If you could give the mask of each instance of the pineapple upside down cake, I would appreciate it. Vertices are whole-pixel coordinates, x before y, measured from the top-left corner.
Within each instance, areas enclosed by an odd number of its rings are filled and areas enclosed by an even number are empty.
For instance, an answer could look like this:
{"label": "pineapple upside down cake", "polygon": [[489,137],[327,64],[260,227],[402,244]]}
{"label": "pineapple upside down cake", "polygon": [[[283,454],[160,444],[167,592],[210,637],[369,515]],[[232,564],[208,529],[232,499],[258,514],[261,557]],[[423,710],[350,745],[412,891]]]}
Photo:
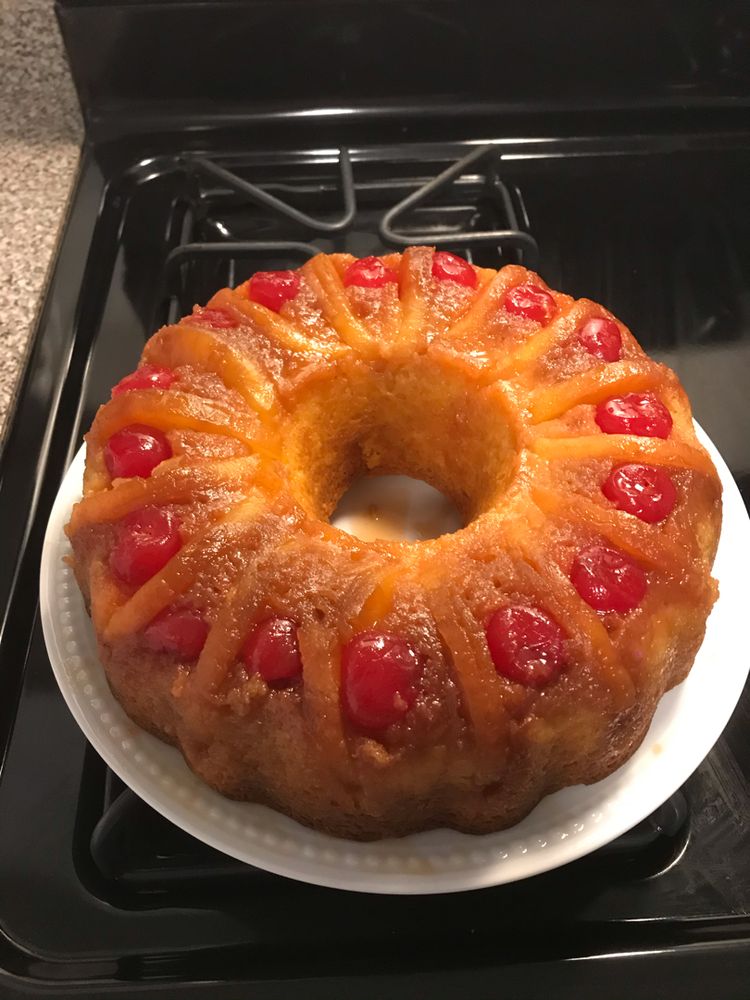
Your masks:
{"label": "pineapple upside down cake", "polygon": [[[262,271],[153,335],[136,370],[117,385],[88,432],[84,492],[67,525],[77,579],[89,607],[103,665],[115,696],[135,723],[176,746],[201,779],[229,797],[264,803],[322,831],[353,838],[376,838],[443,826],[478,834],[516,824],[544,796],[564,786],[602,779],[634,754],[664,692],[685,678],[700,645],[717,586],[710,576],[721,522],[721,488],[715,469],[695,436],[688,400],[674,372],[648,358],[628,329],[596,303],[558,293],[521,266],[481,269],[450,253],[415,247],[376,259],[320,254],[296,271]],[[327,519],[355,476],[391,472],[423,479],[452,498],[466,524],[460,531],[424,541],[361,541],[331,526]]]}

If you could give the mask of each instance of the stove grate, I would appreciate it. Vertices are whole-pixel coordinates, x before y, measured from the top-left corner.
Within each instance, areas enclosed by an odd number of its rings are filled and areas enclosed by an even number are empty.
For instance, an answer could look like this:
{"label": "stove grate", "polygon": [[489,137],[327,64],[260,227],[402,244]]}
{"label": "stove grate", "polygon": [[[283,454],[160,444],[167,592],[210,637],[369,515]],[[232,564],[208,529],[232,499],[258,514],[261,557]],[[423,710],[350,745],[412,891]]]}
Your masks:
{"label": "stove grate", "polygon": [[[437,246],[474,247],[483,244],[496,244],[505,248],[520,251],[527,266],[534,268],[538,265],[539,251],[535,238],[528,231],[528,218],[519,188],[513,187],[513,194],[520,210],[517,214],[511,191],[498,175],[498,153],[495,145],[486,145],[476,149],[444,170],[434,178],[411,193],[390,209],[383,217],[379,229],[385,243],[400,246],[427,243]],[[507,221],[507,228],[487,230],[473,230],[443,234],[397,227],[409,213],[452,185],[470,167],[477,167],[481,161],[490,161],[484,178],[487,191],[500,206]],[[520,216],[526,228],[521,228]]]}

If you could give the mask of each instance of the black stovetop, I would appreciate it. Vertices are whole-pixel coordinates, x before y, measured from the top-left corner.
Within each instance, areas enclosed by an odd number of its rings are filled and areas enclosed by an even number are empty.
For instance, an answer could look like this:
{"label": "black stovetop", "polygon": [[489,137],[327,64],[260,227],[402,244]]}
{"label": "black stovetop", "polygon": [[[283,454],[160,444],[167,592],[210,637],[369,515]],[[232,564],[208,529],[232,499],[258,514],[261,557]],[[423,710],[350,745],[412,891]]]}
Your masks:
{"label": "black stovetop", "polygon": [[[718,941],[747,970],[745,943],[750,927],[748,696],[744,699],[716,749],[665,809],[616,844],[565,868],[516,885],[462,895],[421,899],[364,897],[291,883],[224,858],[174,828],[120,786],[83,739],[54,686],[35,609],[39,540],[59,476],[112,383],[134,366],[145,339],[159,324],[259,266],[293,266],[317,249],[343,249],[361,255],[385,249],[379,230],[386,211],[468,152],[466,143],[374,145],[349,148],[356,205],[353,221],[345,221],[338,150],[257,151],[219,146],[201,151],[228,170],[339,231],[320,233],[223,182],[181,149],[147,157],[125,145],[87,152],[27,381],[5,456],[4,510],[16,520],[33,510],[4,640],[4,731],[15,721],[0,786],[0,963],[17,981],[75,983],[99,996],[115,984],[233,980],[261,983],[305,980],[300,996],[331,990],[331,977],[346,976],[365,996],[406,990],[406,974],[422,976],[435,997],[462,981],[519,983],[542,982],[552,966],[562,987],[582,958],[592,984],[622,968],[637,982],[672,956],[681,979],[697,955],[710,967]],[[750,500],[750,453],[742,374],[750,357],[750,213],[742,201],[750,154],[741,136],[662,137],[543,144],[504,143],[472,162],[426,206],[393,223],[399,232],[458,248],[486,265],[538,256],[538,268],[552,286],[603,301],[632,327],[647,348],[668,359],[684,377],[698,418],[712,435]],[[514,235],[462,246],[455,234],[511,229]],[[21,458],[36,448],[40,458],[36,479]],[[69,270],[83,267],[74,289]]]}
{"label": "black stovetop", "polygon": [[[419,898],[366,896],[297,884],[227,859],[178,830],[127,791],[87,745],[56,689],[38,622],[37,581],[43,529],[62,474],[110,386],[135,366],[145,340],[156,327],[259,268],[294,267],[317,250],[344,250],[362,256],[408,242],[433,242],[492,267],[515,259],[538,269],[550,286],[603,302],[632,328],[646,349],[676,368],[689,392],[696,416],[717,445],[750,505],[750,199],[750,136],[740,118],[685,114],[628,117],[623,111],[507,122],[484,112],[452,117],[436,106],[423,116],[343,114],[340,108],[313,116],[266,113],[252,121],[177,118],[155,130],[162,108],[117,126],[96,101],[88,100],[88,135],[76,188],[2,459],[0,486],[0,623],[0,996],[331,997],[575,997],[746,998],[750,993],[750,693],[747,689],[720,742],[679,793],[634,831],[588,858],[521,883],[463,894]],[[85,104],[97,58],[95,46],[74,65]],[[109,58],[104,96],[122,106],[121,63]],[[415,206],[417,192],[467,156],[466,163]],[[154,5],[160,19],[179,3]],[[698,97],[711,86],[698,72]],[[102,23],[102,52],[113,44]],[[81,0],[66,7],[101,9]],[[412,209],[390,211],[409,197]]]}

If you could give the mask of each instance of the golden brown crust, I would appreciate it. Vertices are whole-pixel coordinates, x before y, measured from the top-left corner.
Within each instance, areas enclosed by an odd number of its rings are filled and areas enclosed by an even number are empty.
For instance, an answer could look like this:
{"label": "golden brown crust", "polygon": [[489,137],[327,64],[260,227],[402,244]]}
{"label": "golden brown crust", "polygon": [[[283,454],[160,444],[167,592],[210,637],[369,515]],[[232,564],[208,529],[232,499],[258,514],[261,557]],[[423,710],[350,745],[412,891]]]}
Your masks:
{"label": "golden brown crust", "polygon": [[[318,256],[300,270],[300,292],[276,314],[248,299],[245,286],[220,291],[207,305],[225,310],[238,325],[220,330],[196,316],[156,333],[144,350],[144,362],[172,367],[177,377],[170,389],[123,393],[101,408],[89,433],[84,497],[68,524],[77,579],[90,606],[104,667],[113,692],[135,723],[180,748],[192,770],[226,796],[266,803],[333,835],[369,839],[443,826],[480,834],[517,823],[544,795],[571,784],[597,781],[625,763],[643,739],[662,694],[686,677],[700,644],[716,590],[710,575],[721,523],[721,490],[716,472],[694,435],[689,404],[674,373],[650,360],[623,325],[623,359],[609,365],[576,348],[575,331],[590,317],[609,316],[599,305],[552,292],[556,315],[544,326],[510,315],[502,304],[509,289],[529,280],[546,289],[541,279],[520,267],[477,271],[476,289],[431,279],[432,249],[420,247],[384,259],[400,278],[381,289],[350,288],[343,283],[348,255]],[[359,542],[325,523],[353,476],[401,471],[427,480],[450,495],[468,519],[466,529],[423,543]],[[419,653],[424,669],[417,701],[407,716],[374,739],[349,726],[339,704],[340,648],[353,634],[373,628],[402,635]],[[566,670],[542,690],[526,688],[495,673],[486,645],[484,626],[493,610],[512,601],[540,605],[566,625]],[[184,547],[161,572],[138,589],[122,586],[108,568],[118,520],[145,504],[164,506],[180,517]],[[648,574],[647,596],[631,615],[597,614],[583,602],[568,580],[572,560],[581,547],[603,540],[628,552]],[[613,463],[639,460],[668,467],[681,499],[664,524],[648,525],[609,505],[599,487]],[[272,614],[296,620],[304,665],[303,683],[289,689],[272,689],[238,663],[238,650],[251,625]],[[148,423],[166,432],[174,455],[145,480],[109,480],[102,451],[110,435],[129,423]],[[602,434],[593,419],[595,404],[613,394],[652,391],[668,406],[674,423],[668,440]],[[197,665],[183,664],[145,648],[142,631],[163,609],[184,604],[201,609],[212,629]]]}

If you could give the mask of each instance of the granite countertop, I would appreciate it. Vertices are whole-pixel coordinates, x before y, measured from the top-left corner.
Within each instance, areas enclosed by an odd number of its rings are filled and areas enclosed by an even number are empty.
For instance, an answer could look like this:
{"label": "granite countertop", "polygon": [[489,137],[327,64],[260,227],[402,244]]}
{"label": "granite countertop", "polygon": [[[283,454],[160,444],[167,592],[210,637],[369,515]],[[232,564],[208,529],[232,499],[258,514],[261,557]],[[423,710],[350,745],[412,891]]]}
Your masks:
{"label": "granite countertop", "polygon": [[78,162],[82,132],[80,114],[53,11],[53,0],[0,0],[0,228],[0,422],[1,441],[23,367]]}

